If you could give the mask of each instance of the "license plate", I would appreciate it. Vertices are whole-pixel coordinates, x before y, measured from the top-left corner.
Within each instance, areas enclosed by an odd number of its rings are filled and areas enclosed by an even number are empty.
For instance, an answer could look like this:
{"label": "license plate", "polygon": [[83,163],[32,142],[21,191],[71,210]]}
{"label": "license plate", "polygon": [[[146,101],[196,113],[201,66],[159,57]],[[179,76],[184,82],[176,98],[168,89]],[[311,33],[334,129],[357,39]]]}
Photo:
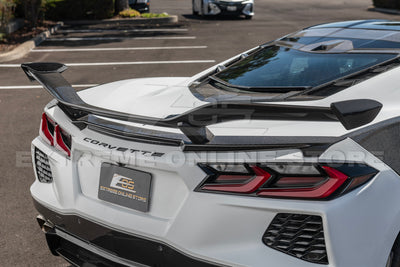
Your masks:
{"label": "license plate", "polygon": [[227,6],[227,11],[231,11],[232,12],[237,10],[237,7],[235,6]]}
{"label": "license plate", "polygon": [[151,183],[152,177],[150,173],[144,172],[107,163],[103,163],[101,167],[100,180],[98,191],[98,198],[105,201],[122,206],[144,212],[149,211],[150,195]]}

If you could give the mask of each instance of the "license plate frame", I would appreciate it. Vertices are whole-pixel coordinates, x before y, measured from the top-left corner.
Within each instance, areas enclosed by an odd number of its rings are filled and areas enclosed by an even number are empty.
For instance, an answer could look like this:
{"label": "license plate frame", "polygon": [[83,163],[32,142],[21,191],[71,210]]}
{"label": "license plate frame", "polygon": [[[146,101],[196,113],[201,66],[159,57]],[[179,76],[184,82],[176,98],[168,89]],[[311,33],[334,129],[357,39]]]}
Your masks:
{"label": "license plate frame", "polygon": [[237,7],[235,6],[227,6],[227,11],[232,12],[236,12],[237,11]]}
{"label": "license plate frame", "polygon": [[151,195],[152,175],[149,173],[137,170],[108,163],[102,163],[101,168],[98,190],[98,199],[114,204],[143,212],[147,212],[149,211]]}

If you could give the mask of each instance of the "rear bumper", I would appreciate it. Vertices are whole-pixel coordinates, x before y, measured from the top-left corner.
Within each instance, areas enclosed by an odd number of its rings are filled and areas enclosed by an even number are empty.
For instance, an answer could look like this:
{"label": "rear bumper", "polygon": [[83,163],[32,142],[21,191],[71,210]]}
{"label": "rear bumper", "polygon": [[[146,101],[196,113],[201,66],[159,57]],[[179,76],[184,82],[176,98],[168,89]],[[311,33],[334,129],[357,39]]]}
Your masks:
{"label": "rear bumper", "polygon": [[37,200],[33,200],[37,210],[41,215],[39,220],[43,220],[54,227],[44,229],[48,245],[53,254],[61,256],[74,265],[81,266],[86,263],[103,266],[202,266],[206,267],[221,266],[190,257],[168,245],[138,236],[117,231],[101,225],[76,215],[66,215],[55,212],[41,204]]}
{"label": "rear bumper", "polygon": [[[56,246],[51,242],[51,251],[68,258],[66,251],[71,251],[69,255],[76,255],[77,246],[82,248],[82,254],[93,253],[86,261],[94,260],[105,255],[120,255],[115,260],[120,260],[148,265],[150,261],[166,261],[165,257],[172,257],[172,261],[161,266],[179,266],[173,262],[190,261],[185,266],[221,265],[226,266],[264,266],[267,261],[271,266],[292,267],[311,267],[315,266],[346,267],[362,266],[367,267],[384,266],[388,255],[398,231],[397,223],[400,219],[400,215],[396,213],[400,183],[397,175],[385,165],[378,164],[373,157],[366,162],[381,172],[365,187],[332,201],[311,201],[259,198],[194,192],[195,187],[204,179],[204,174],[197,166],[172,169],[166,172],[159,158],[153,165],[147,159],[145,169],[153,174],[152,197],[150,212],[145,213],[118,206],[99,200],[97,196],[100,162],[110,160],[97,156],[96,150],[90,149],[91,157],[87,158],[84,153],[77,159],[78,150],[83,151],[84,142],[79,142],[80,136],[76,133],[74,146],[76,150],[69,160],[38,138],[33,141],[33,145],[48,155],[54,181],[50,183],[41,183],[37,179],[31,188],[32,197],[46,209],[37,206],[40,214],[55,225]],[[262,240],[263,235],[275,217],[279,213],[303,214],[321,216],[323,225],[329,264],[325,265],[310,263],[266,246]],[[131,246],[135,248],[139,255],[149,257],[145,259],[132,258],[136,250],[130,251]],[[341,145],[357,150],[349,140]],[[144,145],[132,142],[130,146],[145,149]],[[56,242],[66,239],[62,247]],[[113,145],[115,140],[103,140]],[[146,251],[142,251],[143,244],[147,244]],[[135,240],[136,244],[130,244],[128,240]],[[71,236],[77,239],[70,240]]]}

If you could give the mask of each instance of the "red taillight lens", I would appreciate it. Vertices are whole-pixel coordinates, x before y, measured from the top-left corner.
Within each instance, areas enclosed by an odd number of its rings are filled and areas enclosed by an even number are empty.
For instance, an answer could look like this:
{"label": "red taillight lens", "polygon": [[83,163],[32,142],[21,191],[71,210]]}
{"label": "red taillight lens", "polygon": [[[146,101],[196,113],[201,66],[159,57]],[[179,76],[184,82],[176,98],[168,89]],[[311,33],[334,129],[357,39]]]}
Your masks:
{"label": "red taillight lens", "polygon": [[200,166],[208,175],[207,179],[198,187],[197,191],[206,191],[211,192],[215,191],[233,193],[247,194],[255,196],[268,197],[298,198],[311,199],[324,199],[329,198],[343,194],[369,181],[378,171],[366,165],[360,164],[352,165],[346,164],[331,166],[324,164],[311,164],[305,165],[292,163],[290,164],[274,164],[242,165],[246,171],[241,171],[240,173],[230,172],[229,169],[239,169],[233,165],[229,165],[222,170],[214,167],[218,165],[207,165],[201,164]]}
{"label": "red taillight lens", "polygon": [[[313,184],[311,183],[306,186],[302,186],[303,180],[306,181],[310,179],[309,177],[295,177],[299,185],[294,187],[293,186],[282,189],[270,189],[260,190],[257,194],[260,196],[273,196],[295,198],[324,198],[328,197],[338,189],[348,178],[348,176],[330,167],[326,166],[321,167],[326,171],[327,177],[314,177],[314,182],[317,181],[319,182]],[[276,182],[279,183],[280,179]]]}
{"label": "red taillight lens", "polygon": [[226,175],[221,175],[216,178],[214,184],[205,184],[202,189],[206,190],[219,191],[229,192],[244,193],[251,193],[255,191],[268,180],[272,176],[268,172],[256,166],[250,166],[251,169],[249,175],[238,175],[234,174]]}
{"label": "red taillight lens", "polygon": [[317,185],[325,181],[327,179],[324,177],[282,177],[274,184],[278,187],[308,187]]}
{"label": "red taillight lens", "polygon": [[56,124],[55,131],[55,139],[54,146],[64,153],[69,157],[70,157],[71,153],[70,146],[71,148],[71,140],[69,135],[57,125]]}
{"label": "red taillight lens", "polygon": [[49,119],[45,113],[43,113],[42,116],[40,127],[39,135],[49,144],[52,145],[54,144],[54,135],[53,137],[55,124],[52,120]]}
{"label": "red taillight lens", "polygon": [[43,112],[42,116],[40,128],[40,132],[39,133],[43,140],[47,142],[50,145],[55,147],[66,154],[69,158],[71,155],[71,136],[52,120]]}

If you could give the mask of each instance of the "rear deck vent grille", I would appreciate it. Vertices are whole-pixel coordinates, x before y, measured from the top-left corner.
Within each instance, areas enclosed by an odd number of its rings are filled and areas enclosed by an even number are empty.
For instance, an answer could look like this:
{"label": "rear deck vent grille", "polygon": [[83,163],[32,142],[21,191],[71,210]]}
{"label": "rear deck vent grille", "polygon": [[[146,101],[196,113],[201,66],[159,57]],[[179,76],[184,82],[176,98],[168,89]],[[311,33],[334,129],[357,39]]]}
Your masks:
{"label": "rear deck vent grille", "polygon": [[43,152],[37,148],[35,148],[35,166],[37,175],[39,182],[46,183],[51,183],[53,180],[51,169],[49,163],[48,156]]}
{"label": "rear deck vent grille", "polygon": [[328,260],[324,236],[322,218],[319,216],[296,214],[279,213],[275,217],[264,234],[262,239],[265,245],[272,248],[306,261],[321,264],[328,264]]}

